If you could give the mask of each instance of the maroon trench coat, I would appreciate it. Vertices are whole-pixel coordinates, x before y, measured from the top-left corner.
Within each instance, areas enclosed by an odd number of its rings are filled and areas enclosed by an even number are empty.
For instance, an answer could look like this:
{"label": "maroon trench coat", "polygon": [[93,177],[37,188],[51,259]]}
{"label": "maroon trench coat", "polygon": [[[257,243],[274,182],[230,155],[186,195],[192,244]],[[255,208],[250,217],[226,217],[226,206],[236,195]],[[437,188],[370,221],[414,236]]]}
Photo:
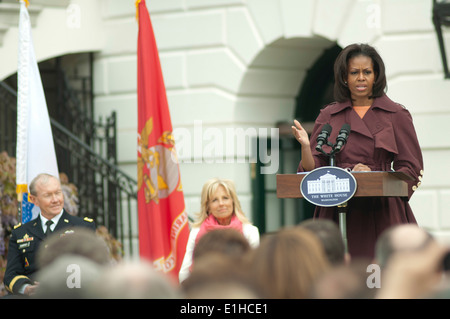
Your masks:
{"label": "maroon trench coat", "polygon": [[[329,158],[315,150],[316,140],[324,124],[329,123],[333,129],[328,140],[333,144],[344,122],[350,124],[351,130],[346,145],[336,156],[335,166],[351,169],[359,162],[370,167],[372,171],[401,171],[413,177],[414,181],[408,182],[409,198],[389,197],[380,198],[376,197],[356,198],[349,200],[347,210],[347,236],[349,253],[354,257],[374,258],[374,245],[380,233],[392,225],[404,223],[417,223],[408,201],[420,183],[423,173],[423,159],[411,116],[408,110],[383,95],[373,101],[372,105],[362,119],[358,115],[353,109],[350,101],[341,103],[332,103],[323,108],[316,120],[314,128],[310,138],[312,150],[316,168],[329,165]],[[338,222],[338,215],[335,207],[316,207],[314,217],[331,219]],[[331,148],[324,145],[323,150],[329,154]],[[301,161],[297,171],[304,171]]]}

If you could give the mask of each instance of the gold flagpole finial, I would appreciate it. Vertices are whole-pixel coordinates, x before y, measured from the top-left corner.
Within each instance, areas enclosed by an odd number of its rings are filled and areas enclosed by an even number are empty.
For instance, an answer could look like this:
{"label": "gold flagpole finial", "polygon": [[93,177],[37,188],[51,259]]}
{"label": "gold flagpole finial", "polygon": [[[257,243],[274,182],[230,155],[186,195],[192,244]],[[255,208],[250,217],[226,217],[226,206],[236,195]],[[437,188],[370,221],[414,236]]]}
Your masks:
{"label": "gold flagpole finial", "polygon": [[24,2],[27,8],[28,8],[29,4],[30,6],[29,0],[18,0],[16,1],[23,2]]}
{"label": "gold flagpole finial", "polygon": [[136,13],[136,19],[139,23],[139,5],[141,1],[142,0],[137,0],[135,1]]}

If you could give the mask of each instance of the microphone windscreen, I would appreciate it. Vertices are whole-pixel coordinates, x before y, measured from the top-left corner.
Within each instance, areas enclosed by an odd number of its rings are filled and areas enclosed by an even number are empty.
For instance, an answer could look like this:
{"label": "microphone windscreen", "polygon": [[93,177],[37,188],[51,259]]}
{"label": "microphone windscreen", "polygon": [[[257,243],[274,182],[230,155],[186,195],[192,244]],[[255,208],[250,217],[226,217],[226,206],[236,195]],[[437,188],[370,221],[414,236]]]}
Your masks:
{"label": "microphone windscreen", "polygon": [[344,131],[350,132],[351,130],[351,128],[349,124],[345,123],[342,127],[341,130],[346,130]]}
{"label": "microphone windscreen", "polygon": [[324,124],[323,128],[322,126],[322,131],[324,131],[328,132],[328,135],[331,134],[332,129],[331,125],[327,123],[328,124]]}

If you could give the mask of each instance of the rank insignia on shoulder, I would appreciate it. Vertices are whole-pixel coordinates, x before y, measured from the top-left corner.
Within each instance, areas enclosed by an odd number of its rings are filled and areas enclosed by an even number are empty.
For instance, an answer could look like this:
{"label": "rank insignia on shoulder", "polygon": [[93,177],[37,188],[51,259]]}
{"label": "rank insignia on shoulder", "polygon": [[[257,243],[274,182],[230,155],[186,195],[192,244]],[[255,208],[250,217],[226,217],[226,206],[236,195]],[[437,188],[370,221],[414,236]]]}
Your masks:
{"label": "rank insignia on shoulder", "polygon": [[93,219],[86,217],[84,217],[84,220],[88,222],[93,222]]}
{"label": "rank insignia on shoulder", "polygon": [[16,225],[15,224],[14,229],[20,228],[19,227],[23,224],[20,223]]}

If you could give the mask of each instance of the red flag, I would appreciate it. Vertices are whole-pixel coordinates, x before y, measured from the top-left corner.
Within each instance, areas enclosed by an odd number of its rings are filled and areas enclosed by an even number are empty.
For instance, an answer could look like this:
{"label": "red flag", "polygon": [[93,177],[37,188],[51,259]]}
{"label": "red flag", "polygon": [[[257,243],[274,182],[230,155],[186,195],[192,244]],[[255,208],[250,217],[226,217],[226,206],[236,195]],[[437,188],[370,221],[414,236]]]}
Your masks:
{"label": "red flag", "polygon": [[174,146],[171,121],[158,51],[148,11],[144,0],[137,0],[137,4],[139,29],[138,33],[137,68],[138,81],[137,86],[138,104],[138,210],[140,257],[151,261],[156,268],[177,278],[183,259],[189,234],[187,213],[186,213],[178,163]]}

